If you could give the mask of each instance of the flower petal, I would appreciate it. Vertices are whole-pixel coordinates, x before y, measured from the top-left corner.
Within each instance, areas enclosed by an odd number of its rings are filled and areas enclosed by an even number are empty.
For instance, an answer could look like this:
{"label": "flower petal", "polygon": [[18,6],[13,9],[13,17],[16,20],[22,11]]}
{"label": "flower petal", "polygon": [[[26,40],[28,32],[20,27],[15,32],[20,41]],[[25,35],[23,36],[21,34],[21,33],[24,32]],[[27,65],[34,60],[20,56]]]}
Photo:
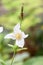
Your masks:
{"label": "flower petal", "polygon": [[26,38],[30,35],[26,34],[26,36],[24,32],[22,32],[22,37],[24,38]]}
{"label": "flower petal", "polygon": [[3,27],[0,27],[0,34],[3,30]]}
{"label": "flower petal", "polygon": [[14,33],[9,33],[11,34],[7,34],[4,38],[6,39],[10,39],[8,38],[15,40]]}
{"label": "flower petal", "polygon": [[24,39],[20,39],[22,40],[16,40],[16,44],[17,46],[22,48],[24,45]]}
{"label": "flower petal", "polygon": [[15,31],[20,30],[20,23],[18,23],[14,28],[14,32],[17,32]]}

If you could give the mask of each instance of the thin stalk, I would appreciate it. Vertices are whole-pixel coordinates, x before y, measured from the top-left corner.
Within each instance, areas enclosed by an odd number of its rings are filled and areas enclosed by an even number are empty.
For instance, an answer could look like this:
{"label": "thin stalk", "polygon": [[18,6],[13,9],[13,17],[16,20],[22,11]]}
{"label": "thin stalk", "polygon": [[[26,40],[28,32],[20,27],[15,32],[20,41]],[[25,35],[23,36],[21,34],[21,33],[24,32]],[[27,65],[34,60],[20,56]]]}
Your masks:
{"label": "thin stalk", "polygon": [[11,65],[13,65],[14,55],[13,53],[13,57],[12,60]]}
{"label": "thin stalk", "polygon": [[14,52],[11,63],[11,65],[13,65],[13,63],[16,52]]}

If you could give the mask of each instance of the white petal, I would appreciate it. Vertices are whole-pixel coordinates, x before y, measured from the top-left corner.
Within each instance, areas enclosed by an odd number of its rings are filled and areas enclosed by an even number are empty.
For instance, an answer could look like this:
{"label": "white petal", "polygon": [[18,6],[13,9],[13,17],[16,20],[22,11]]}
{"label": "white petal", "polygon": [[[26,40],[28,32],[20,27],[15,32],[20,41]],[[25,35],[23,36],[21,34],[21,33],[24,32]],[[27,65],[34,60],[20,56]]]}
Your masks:
{"label": "white petal", "polygon": [[22,37],[24,38],[26,38],[30,35],[26,34],[26,36],[24,32],[22,32]]}
{"label": "white petal", "polygon": [[4,38],[6,39],[10,39],[8,38],[15,40],[14,33],[9,33],[11,34],[7,34]]}
{"label": "white petal", "polygon": [[16,40],[16,45],[19,47],[23,48],[24,44],[24,39],[20,39],[22,40]]}
{"label": "white petal", "polygon": [[3,27],[0,27],[0,34],[3,30]]}
{"label": "white petal", "polygon": [[20,23],[18,23],[14,28],[14,32],[17,32],[15,31],[20,30]]}

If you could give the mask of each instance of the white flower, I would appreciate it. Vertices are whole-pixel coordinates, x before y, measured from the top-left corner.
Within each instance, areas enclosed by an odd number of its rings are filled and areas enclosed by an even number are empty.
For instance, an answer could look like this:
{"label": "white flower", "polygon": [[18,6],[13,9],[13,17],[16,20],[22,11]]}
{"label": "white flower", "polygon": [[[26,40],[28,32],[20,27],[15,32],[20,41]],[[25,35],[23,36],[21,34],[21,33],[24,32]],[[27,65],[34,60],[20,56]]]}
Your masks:
{"label": "white flower", "polygon": [[0,27],[0,34],[3,30],[3,27]]}
{"label": "white flower", "polygon": [[25,33],[20,30],[20,23],[18,23],[14,28],[14,32],[6,35],[5,38],[6,40],[6,38],[10,39],[8,38],[15,40],[16,40],[16,45],[19,47],[23,47],[25,42],[24,43],[24,38],[27,38],[28,37],[28,33],[26,36]]}

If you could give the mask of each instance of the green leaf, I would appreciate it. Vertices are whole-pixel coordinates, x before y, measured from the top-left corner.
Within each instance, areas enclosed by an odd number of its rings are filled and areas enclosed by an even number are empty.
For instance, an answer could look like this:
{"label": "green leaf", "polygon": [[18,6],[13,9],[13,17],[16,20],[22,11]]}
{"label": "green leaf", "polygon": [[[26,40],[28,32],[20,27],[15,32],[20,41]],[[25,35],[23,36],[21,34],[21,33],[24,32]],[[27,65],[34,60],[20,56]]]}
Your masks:
{"label": "green leaf", "polygon": [[43,65],[43,56],[39,56],[41,57],[35,57],[28,60],[23,64],[25,65]]}

